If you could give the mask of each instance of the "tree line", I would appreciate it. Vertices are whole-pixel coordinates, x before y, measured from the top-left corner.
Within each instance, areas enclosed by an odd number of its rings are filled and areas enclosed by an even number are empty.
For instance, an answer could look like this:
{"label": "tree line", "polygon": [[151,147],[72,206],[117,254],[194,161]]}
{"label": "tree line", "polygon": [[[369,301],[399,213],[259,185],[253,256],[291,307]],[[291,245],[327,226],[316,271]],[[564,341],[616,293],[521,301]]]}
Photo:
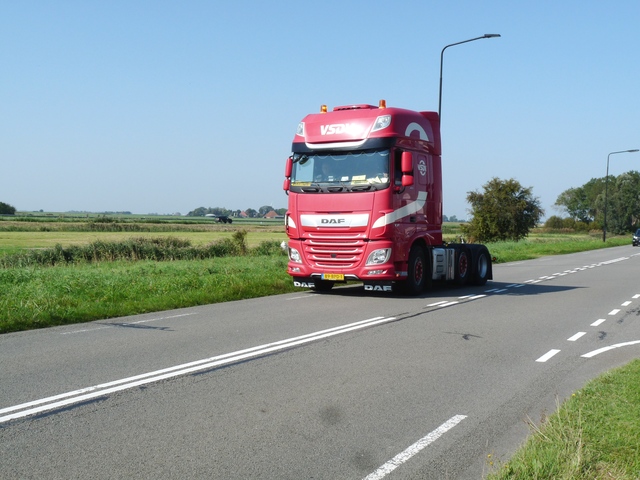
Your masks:
{"label": "tree line", "polygon": [[232,210],[222,207],[199,207],[187,213],[187,216],[202,216],[211,215],[231,217],[240,217],[246,215],[247,218],[261,218],[268,214],[269,212],[274,211],[279,215],[284,216],[287,209],[285,208],[276,209],[269,205],[264,205],[257,210],[250,208],[243,210]]}
{"label": "tree line", "polygon": [[[569,188],[558,196],[554,206],[567,215],[567,218],[555,215],[546,220],[544,226],[553,229],[570,229],[576,231],[602,230],[606,219],[607,232],[622,235],[635,231],[640,225],[640,173],[635,170],[618,175],[601,178],[593,178],[582,186]],[[471,205],[472,218],[469,223],[461,226],[463,233],[472,241],[486,242],[523,239],[538,224],[544,213],[538,198],[534,196],[531,187],[526,188],[514,179],[504,180],[493,178],[483,186],[484,192],[469,192],[466,199]]]}
{"label": "tree line", "polygon": [[639,226],[640,216],[640,173],[636,171],[630,171],[617,176],[610,175],[609,177],[593,178],[583,185],[565,190],[558,197],[554,205],[566,213],[569,217],[564,219],[557,216],[551,217],[547,222],[558,226],[562,223],[565,227],[573,222],[575,226],[593,230],[603,228],[606,214],[606,223],[607,231],[616,234],[625,234],[633,231]]}

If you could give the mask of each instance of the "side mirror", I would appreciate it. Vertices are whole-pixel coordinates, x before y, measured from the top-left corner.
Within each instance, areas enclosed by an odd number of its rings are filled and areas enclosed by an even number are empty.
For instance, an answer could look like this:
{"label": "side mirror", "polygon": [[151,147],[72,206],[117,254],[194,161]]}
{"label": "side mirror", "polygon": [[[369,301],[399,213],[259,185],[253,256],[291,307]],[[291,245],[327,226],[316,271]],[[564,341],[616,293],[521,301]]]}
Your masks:
{"label": "side mirror", "polygon": [[403,174],[413,174],[413,169],[412,154],[409,152],[404,151],[406,152],[402,152],[401,161],[401,169]]}
{"label": "side mirror", "polygon": [[293,160],[291,156],[287,158],[285,165],[285,177],[287,178],[291,177],[292,172]]}
{"label": "side mirror", "polygon": [[290,188],[291,182],[290,178],[287,177],[284,181],[283,186],[283,190],[288,191]]}
{"label": "side mirror", "polygon": [[407,175],[403,174],[402,177],[402,185],[403,187],[412,186],[414,183],[414,179],[412,175]]}

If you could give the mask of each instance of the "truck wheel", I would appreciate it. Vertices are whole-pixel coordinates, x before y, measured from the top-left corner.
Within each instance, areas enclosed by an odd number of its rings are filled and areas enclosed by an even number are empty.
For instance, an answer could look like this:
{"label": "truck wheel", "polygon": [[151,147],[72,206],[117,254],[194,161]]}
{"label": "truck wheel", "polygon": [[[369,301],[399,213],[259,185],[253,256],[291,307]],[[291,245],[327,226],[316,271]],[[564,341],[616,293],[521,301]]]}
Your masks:
{"label": "truck wheel", "polygon": [[334,282],[333,281],[321,280],[314,280],[314,290],[320,292],[326,292],[330,291],[333,287],[334,286]]}
{"label": "truck wheel", "polygon": [[405,292],[410,295],[416,295],[420,293],[424,290],[428,271],[424,250],[418,246],[413,246],[410,251],[408,266],[408,277],[404,285]]}
{"label": "truck wheel", "polygon": [[455,276],[455,283],[458,285],[462,285],[466,284],[469,279],[471,272],[471,262],[470,258],[469,253],[466,248],[462,248],[456,253]]}
{"label": "truck wheel", "polygon": [[479,251],[475,261],[473,283],[474,285],[481,286],[485,285],[488,279],[490,267],[490,259],[489,254],[485,247]]}

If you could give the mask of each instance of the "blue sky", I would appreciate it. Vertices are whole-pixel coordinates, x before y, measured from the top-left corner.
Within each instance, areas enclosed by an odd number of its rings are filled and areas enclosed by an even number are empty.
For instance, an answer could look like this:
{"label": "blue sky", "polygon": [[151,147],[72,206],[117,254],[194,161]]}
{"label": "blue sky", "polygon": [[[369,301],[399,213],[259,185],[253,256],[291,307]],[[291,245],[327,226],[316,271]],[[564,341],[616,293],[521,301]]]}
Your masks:
{"label": "blue sky", "polygon": [[[70,211],[131,211],[135,213],[186,213],[198,207],[259,208],[264,205],[285,208],[287,199],[282,189],[284,165],[298,121],[324,104],[378,103],[418,110],[437,110],[440,52],[445,45],[494,32],[502,35],[448,48],[444,56],[442,111],[444,214],[467,218],[466,192],[478,190],[491,178],[514,178],[538,196],[548,216],[558,213],[552,206],[560,192],[605,175],[607,153],[640,147],[640,2],[635,0],[477,1],[386,0],[305,2],[301,1],[185,1],[0,0],[0,200],[21,210]],[[640,169],[640,153],[611,156],[610,174]]]}

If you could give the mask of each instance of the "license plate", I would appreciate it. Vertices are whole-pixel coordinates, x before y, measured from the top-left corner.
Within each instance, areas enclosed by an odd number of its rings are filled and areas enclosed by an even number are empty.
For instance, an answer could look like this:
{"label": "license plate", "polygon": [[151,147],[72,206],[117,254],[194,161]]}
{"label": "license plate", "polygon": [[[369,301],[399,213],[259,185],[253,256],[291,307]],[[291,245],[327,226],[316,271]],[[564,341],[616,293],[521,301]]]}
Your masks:
{"label": "license plate", "polygon": [[323,281],[324,280],[339,281],[344,281],[344,274],[332,273],[324,273],[322,276]]}

